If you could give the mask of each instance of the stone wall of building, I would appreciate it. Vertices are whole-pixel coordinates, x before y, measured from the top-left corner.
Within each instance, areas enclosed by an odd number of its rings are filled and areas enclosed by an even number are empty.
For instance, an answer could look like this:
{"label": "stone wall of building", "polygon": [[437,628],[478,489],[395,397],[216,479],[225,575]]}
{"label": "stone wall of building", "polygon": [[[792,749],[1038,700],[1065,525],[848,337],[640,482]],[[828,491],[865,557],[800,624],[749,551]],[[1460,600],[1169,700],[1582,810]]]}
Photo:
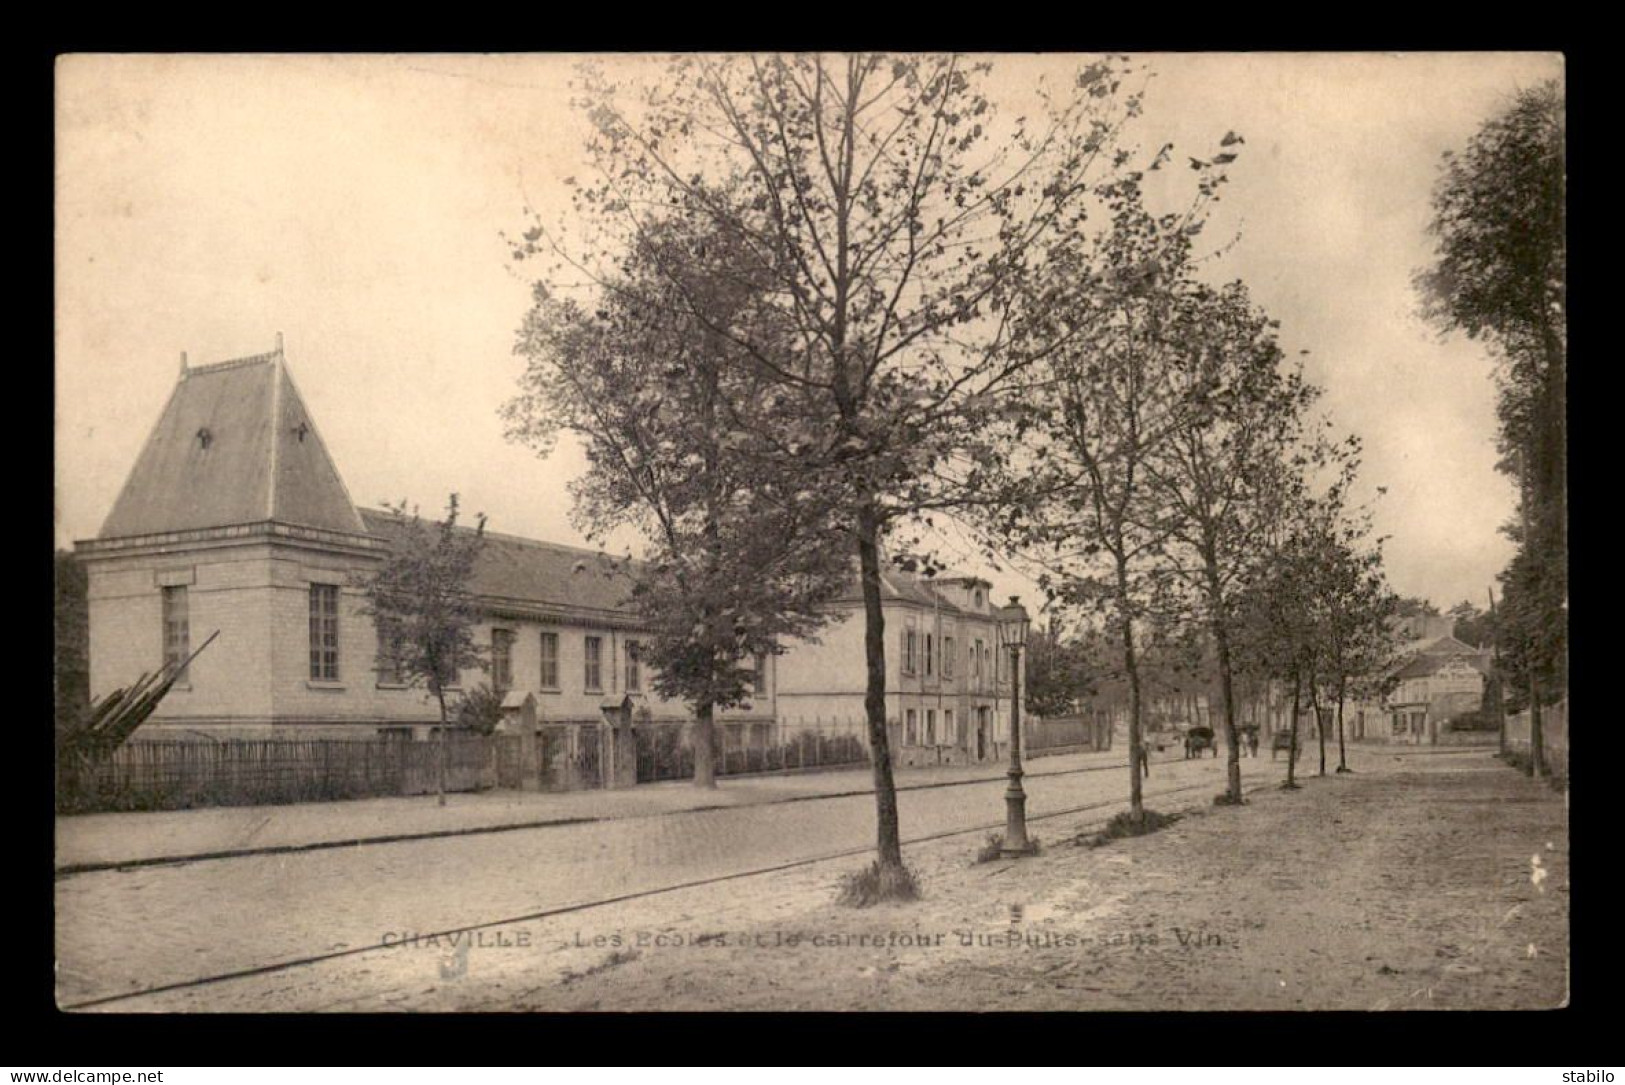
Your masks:
{"label": "stone wall of building", "polygon": [[156,710],[149,724],[195,724],[202,720],[262,722],[270,716],[268,632],[271,624],[266,591],[268,547],[261,545],[204,548],[176,553],[115,557],[87,563],[91,625],[90,655],[93,697],[100,697],[158,668],[164,662],[163,587],[185,587],[190,649],[196,650],[218,629],[219,635],[190,665],[184,681],[177,683]]}

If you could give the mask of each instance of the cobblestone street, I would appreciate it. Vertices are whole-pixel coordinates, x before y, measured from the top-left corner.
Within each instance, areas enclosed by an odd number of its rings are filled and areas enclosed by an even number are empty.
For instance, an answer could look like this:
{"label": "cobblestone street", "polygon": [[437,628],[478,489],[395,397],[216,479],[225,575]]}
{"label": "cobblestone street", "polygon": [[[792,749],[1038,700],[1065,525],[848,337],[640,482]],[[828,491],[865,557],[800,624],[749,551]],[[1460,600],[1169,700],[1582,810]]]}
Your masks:
{"label": "cobblestone street", "polygon": [[[58,870],[275,848],[291,848],[375,838],[468,832],[571,821],[628,818],[680,812],[708,806],[760,805],[872,791],[872,770],[866,765],[816,772],[725,777],[718,789],[702,791],[681,780],[622,789],[557,792],[494,790],[448,794],[444,808],[430,795],[262,806],[205,807],[188,810],[58,816],[56,823],[56,866]],[[906,790],[1002,776],[1003,765],[982,764],[896,770],[896,787]],[[1082,769],[1103,770],[1126,765],[1126,754],[1110,750],[1035,757],[1026,766],[1030,777]],[[1153,754],[1153,762],[1180,759],[1180,751],[1169,749]]]}
{"label": "cobblestone street", "polygon": [[[70,875],[57,880],[58,999],[65,1004],[381,943],[385,938],[447,930],[874,846],[873,796],[858,795],[789,803],[737,807],[303,853],[256,856]],[[1005,780],[996,778],[961,786],[909,790],[899,793],[904,840],[1001,823]],[[1030,776],[1030,816],[1126,798],[1126,769]],[[1151,792],[1195,785],[1203,801],[1222,787],[1223,759],[1159,762],[1149,782]],[[1248,780],[1279,777],[1285,762],[1243,759]]]}

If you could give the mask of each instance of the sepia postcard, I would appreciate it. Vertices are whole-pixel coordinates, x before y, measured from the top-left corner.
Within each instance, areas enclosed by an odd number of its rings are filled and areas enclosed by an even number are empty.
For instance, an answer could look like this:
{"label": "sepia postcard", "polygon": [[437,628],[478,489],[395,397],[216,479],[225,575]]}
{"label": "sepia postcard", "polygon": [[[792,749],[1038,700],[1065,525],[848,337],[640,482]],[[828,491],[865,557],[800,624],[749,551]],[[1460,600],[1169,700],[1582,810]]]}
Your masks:
{"label": "sepia postcard", "polygon": [[1552,52],[1550,53],[65,54],[55,63],[55,1003],[66,1012],[1545,1010],[1569,1002],[1565,58]]}

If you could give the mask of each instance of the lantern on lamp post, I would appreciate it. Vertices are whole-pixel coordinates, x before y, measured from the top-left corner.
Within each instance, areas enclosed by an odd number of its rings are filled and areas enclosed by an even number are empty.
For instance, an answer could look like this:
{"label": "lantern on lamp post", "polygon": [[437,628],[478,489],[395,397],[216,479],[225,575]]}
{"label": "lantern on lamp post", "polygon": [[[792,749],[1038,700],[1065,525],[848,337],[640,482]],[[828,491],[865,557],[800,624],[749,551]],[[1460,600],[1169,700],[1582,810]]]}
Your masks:
{"label": "lantern on lamp post", "polygon": [[1000,628],[1010,652],[1011,664],[1010,766],[1008,772],[1009,785],[1006,792],[1007,824],[1001,854],[1004,858],[1032,855],[1035,849],[1028,840],[1025,817],[1025,794],[1021,782],[1024,775],[1021,762],[1021,652],[1026,643],[1030,624],[1028,615],[1016,596],[1011,596],[1009,606],[1004,608]]}

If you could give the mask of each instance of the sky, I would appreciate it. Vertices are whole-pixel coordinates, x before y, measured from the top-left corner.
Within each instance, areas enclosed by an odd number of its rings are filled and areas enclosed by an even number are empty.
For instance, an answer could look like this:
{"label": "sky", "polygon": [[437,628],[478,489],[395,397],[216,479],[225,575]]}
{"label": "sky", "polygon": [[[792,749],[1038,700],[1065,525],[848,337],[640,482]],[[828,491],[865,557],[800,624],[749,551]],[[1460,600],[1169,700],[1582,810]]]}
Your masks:
{"label": "sky", "polygon": [[[56,106],[55,535],[59,547],[96,536],[177,378],[183,350],[193,366],[268,351],[282,332],[289,369],[356,503],[369,506],[406,499],[434,514],[454,490],[467,510],[488,513],[492,531],[585,546],[570,520],[567,485],[584,463],[567,441],[546,460],[504,439],[497,411],[516,391],[523,364],[512,349],[531,289],[502,235],[524,230],[533,207],[550,223],[567,204],[564,179],[583,171],[584,123],[569,103],[574,56],[132,56],[79,55],[58,61]],[[1465,598],[1480,604],[1513,550],[1497,529],[1514,514],[1512,483],[1495,472],[1493,360],[1480,344],[1442,336],[1419,320],[1410,276],[1430,259],[1429,200],[1442,152],[1459,148],[1520,89],[1563,74],[1557,54],[1147,54],[1146,109],[1131,131],[1136,144],[1206,155],[1229,130],[1246,140],[1205,237],[1234,240],[1203,274],[1246,280],[1256,301],[1280,321],[1282,347],[1303,359],[1336,426],[1364,440],[1363,489],[1373,501],[1393,588],[1446,607]],[[1040,72],[1069,69],[1079,58],[1051,54],[992,57],[1000,86],[1023,95]],[[658,76],[656,57],[614,57],[627,76]],[[946,555],[960,568],[985,567],[950,544]]]}

